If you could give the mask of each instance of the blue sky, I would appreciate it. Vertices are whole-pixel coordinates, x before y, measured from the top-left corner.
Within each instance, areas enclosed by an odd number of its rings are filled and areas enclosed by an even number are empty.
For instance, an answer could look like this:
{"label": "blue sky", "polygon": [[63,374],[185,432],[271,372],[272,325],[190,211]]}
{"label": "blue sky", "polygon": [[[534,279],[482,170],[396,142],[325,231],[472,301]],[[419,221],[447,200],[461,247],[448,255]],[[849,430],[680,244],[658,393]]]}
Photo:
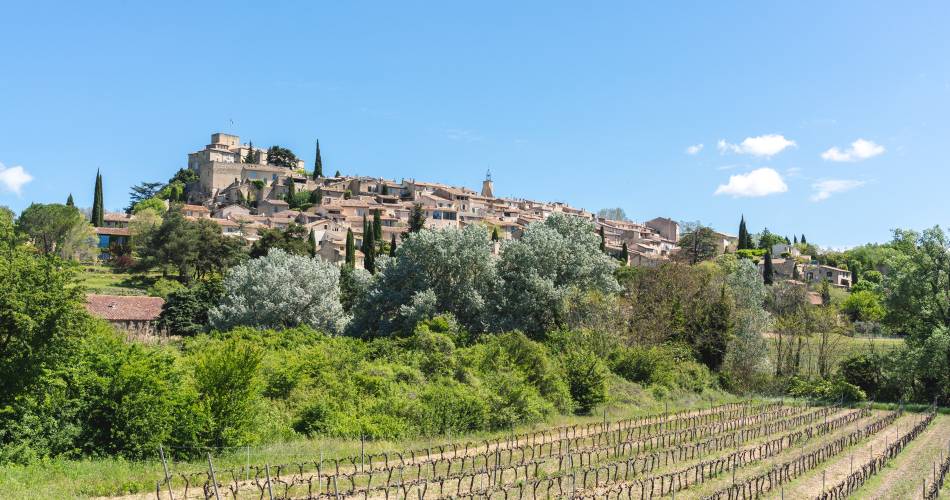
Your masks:
{"label": "blue sky", "polygon": [[[19,211],[31,202],[62,202],[71,191],[80,206],[91,205],[95,170],[103,170],[107,209],[124,208],[129,186],[144,180],[164,180],[185,163],[187,153],[204,147],[213,131],[233,132],[260,145],[286,145],[311,164],[314,138],[320,138],[326,170],[355,174],[433,180],[477,188],[490,167],[498,194],[567,202],[590,209],[619,206],[637,221],[659,216],[701,221],[734,234],[742,212],[755,232],[765,226],[781,234],[806,234],[810,242],[836,247],[887,240],[892,227],[920,228],[947,223],[950,140],[950,2],[784,2],[486,2],[277,2],[264,8],[260,3],[87,2],[4,2],[0,32],[0,203]],[[687,148],[703,144],[694,155]]]}

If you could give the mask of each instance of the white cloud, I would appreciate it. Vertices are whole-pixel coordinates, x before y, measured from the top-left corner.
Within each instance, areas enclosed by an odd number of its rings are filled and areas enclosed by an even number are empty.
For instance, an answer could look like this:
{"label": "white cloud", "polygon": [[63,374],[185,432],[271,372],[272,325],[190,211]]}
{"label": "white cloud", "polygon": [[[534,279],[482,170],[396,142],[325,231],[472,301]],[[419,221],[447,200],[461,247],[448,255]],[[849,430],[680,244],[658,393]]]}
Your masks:
{"label": "white cloud", "polygon": [[745,154],[762,157],[770,157],[775,155],[790,147],[793,147],[797,145],[795,141],[788,139],[779,134],[768,134],[754,137],[748,137],[738,144],[729,143],[722,138],[717,144],[720,153],[731,152],[737,154]]}
{"label": "white cloud", "polygon": [[812,201],[817,202],[822,201],[827,199],[836,193],[841,193],[863,186],[866,182],[857,180],[832,179],[817,182],[812,185],[814,193],[811,197]]}
{"label": "white cloud", "polygon": [[824,160],[839,162],[853,162],[868,159],[882,154],[886,151],[884,147],[873,142],[859,138],[852,143],[851,147],[842,151],[837,147],[833,147],[822,153],[821,156]]}
{"label": "white cloud", "polygon": [[700,143],[700,144],[691,145],[686,149],[686,153],[690,155],[695,155],[702,151],[703,147],[704,149],[704,144]]}
{"label": "white cloud", "polygon": [[717,195],[725,194],[734,197],[759,197],[786,192],[789,188],[778,172],[771,168],[766,167],[753,170],[745,174],[739,174],[730,176],[728,184],[719,185],[714,194]]}
{"label": "white cloud", "polygon": [[20,195],[22,187],[34,179],[22,166],[16,166],[7,168],[0,162],[0,187]]}

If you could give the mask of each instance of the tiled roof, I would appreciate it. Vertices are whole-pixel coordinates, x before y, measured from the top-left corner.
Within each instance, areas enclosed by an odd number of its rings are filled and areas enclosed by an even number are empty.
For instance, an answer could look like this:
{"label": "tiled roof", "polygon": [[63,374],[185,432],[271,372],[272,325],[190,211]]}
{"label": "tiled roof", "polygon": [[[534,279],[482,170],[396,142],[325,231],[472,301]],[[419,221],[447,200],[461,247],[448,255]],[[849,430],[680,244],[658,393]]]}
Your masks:
{"label": "tiled roof", "polygon": [[103,219],[106,221],[129,222],[130,218],[128,215],[121,213],[107,213],[103,215]]}
{"label": "tiled roof", "polygon": [[94,232],[98,235],[123,236],[130,236],[130,229],[127,227],[96,227]]}
{"label": "tiled roof", "polygon": [[132,320],[143,321],[149,321],[157,319],[164,303],[163,299],[159,297],[127,296],[120,296],[89,294],[86,298],[86,307],[88,312],[94,316],[111,321],[128,321]]}

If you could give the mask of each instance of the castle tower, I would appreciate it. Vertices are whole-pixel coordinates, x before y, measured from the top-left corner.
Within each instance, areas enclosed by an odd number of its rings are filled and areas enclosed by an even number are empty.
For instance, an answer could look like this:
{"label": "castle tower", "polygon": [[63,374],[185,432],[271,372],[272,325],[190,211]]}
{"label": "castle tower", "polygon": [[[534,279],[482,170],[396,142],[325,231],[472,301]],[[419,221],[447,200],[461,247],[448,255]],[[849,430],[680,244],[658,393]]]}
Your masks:
{"label": "castle tower", "polygon": [[489,198],[494,198],[493,189],[493,182],[492,184],[490,169],[486,174],[486,178],[483,182],[483,185],[481,191],[481,196]]}

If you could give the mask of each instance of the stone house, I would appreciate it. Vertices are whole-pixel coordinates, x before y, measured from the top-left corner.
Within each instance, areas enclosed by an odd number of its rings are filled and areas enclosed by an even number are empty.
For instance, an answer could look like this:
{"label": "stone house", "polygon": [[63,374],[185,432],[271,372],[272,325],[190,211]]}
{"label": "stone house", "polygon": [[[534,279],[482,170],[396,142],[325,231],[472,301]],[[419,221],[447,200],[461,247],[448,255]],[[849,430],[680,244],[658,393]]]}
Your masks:
{"label": "stone house", "polygon": [[106,321],[121,331],[125,332],[128,337],[141,339],[151,337],[161,336],[165,333],[159,329],[157,321],[165,301],[158,297],[130,296],[123,296],[88,294],[86,298],[86,309],[92,315]]}

